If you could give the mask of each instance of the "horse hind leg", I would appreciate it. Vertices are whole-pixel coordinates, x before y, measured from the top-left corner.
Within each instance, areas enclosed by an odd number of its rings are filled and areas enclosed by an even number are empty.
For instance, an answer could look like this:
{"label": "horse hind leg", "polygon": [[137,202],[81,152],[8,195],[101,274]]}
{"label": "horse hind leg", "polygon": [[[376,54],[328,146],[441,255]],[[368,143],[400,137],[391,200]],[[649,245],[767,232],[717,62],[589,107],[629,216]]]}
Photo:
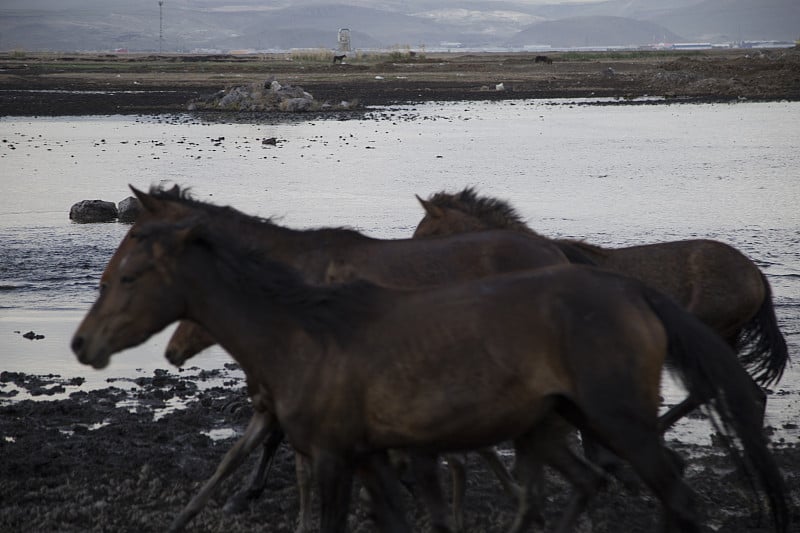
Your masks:
{"label": "horse hind leg", "polygon": [[544,505],[544,478],[543,465],[547,464],[563,475],[570,483],[574,491],[570,501],[559,522],[557,531],[565,533],[571,531],[590,499],[604,482],[604,477],[601,472],[576,454],[568,444],[568,437],[574,434],[574,429],[558,416],[552,416],[538,428],[515,441],[516,464],[515,469],[521,485],[518,511],[510,532],[515,533],[526,531],[532,521],[543,527],[544,521],[542,512]]}
{"label": "horse hind leg", "polygon": [[509,497],[515,498],[519,498],[521,489],[516,481],[501,460],[495,447],[490,447],[477,450],[477,452],[489,466],[494,473],[498,480]]}
{"label": "horse hind leg", "polygon": [[224,506],[223,510],[228,513],[239,513],[244,511],[250,503],[258,498],[264,491],[275,454],[284,437],[283,432],[275,429],[269,436],[264,443],[262,454],[259,464],[253,474],[248,487],[230,497]]}
{"label": "horse hind leg", "polygon": [[632,418],[622,416],[628,422],[623,426],[607,426],[601,431],[594,435],[600,442],[629,462],[642,481],[654,492],[664,506],[665,530],[683,533],[700,532],[695,504],[695,494],[683,481],[680,467],[681,463],[673,452],[665,447],[656,428],[647,429],[631,422]]}

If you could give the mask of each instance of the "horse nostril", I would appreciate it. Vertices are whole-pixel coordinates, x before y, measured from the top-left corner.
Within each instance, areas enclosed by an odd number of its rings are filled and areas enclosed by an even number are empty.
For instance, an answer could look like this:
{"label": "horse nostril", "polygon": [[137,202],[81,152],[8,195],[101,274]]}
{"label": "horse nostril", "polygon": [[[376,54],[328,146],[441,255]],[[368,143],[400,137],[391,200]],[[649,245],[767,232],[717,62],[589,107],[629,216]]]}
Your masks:
{"label": "horse nostril", "polygon": [[84,345],[84,339],[80,336],[74,336],[71,342],[71,347],[74,353],[77,354],[80,352]]}

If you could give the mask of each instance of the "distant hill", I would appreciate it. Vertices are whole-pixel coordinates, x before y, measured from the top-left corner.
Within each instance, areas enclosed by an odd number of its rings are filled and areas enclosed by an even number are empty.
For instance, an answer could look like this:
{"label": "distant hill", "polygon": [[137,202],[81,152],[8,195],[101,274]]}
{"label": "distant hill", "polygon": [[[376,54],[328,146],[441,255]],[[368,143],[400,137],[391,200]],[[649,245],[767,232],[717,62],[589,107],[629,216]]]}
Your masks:
{"label": "distant hill", "polygon": [[[338,0],[329,3],[322,0],[165,0],[163,7],[163,51],[255,49],[335,48],[338,28],[349,27],[355,49],[401,46],[436,48],[445,43],[461,43],[466,47],[493,47],[547,44],[557,47],[620,45],[641,45],[654,42],[699,41],[721,42],[754,39],[794,40],[800,37],[800,0],[617,0],[540,4],[511,0],[432,1],[428,0]],[[0,50],[58,51],[127,49],[131,51],[157,51],[159,47],[159,7],[157,1],[135,2],[124,0],[3,0],[0,4]]]}
{"label": "distant hill", "polygon": [[800,0],[707,0],[689,7],[679,8],[655,14],[648,20],[672,29],[694,41],[711,42],[723,42],[747,40],[778,40],[793,41],[800,38]]}
{"label": "distant hill", "polygon": [[620,17],[604,16],[593,16],[589,17],[577,17],[534,23],[518,33],[508,41],[513,46],[540,45],[550,45],[556,47],[610,46],[624,46],[663,42],[675,42],[685,40],[664,27],[655,23]]}

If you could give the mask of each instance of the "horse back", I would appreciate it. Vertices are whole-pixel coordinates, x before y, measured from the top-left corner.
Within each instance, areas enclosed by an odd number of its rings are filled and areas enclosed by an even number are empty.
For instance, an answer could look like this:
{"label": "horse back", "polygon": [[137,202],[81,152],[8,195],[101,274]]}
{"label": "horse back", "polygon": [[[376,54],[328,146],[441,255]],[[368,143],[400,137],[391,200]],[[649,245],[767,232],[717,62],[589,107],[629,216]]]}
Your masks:
{"label": "horse back", "polygon": [[569,263],[567,257],[556,245],[545,239],[512,231],[492,230],[425,239],[371,240],[336,251],[330,261],[326,273],[326,282],[344,282],[360,278],[388,287],[401,288],[431,287],[472,280],[491,275]]}
{"label": "horse back", "polygon": [[606,261],[601,266],[641,280],[673,298],[724,337],[729,339],[735,336],[739,328],[757,313],[765,297],[765,289],[760,270],[753,262],[738,250],[719,241],[699,239],[643,245],[609,250]]}

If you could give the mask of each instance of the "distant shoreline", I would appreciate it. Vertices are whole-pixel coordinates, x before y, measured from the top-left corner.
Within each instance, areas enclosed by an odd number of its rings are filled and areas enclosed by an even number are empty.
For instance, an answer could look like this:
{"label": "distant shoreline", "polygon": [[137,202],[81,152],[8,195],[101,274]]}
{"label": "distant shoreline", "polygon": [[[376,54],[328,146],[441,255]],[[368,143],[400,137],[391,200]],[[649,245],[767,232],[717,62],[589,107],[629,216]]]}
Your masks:
{"label": "distant shoreline", "polygon": [[185,112],[189,101],[232,86],[276,80],[282,84],[299,85],[321,102],[357,101],[360,106],[381,106],[428,101],[510,100],[560,98],[614,97],[627,99],[648,96],[662,96],[668,101],[800,100],[800,48],[771,49],[729,49],[669,51],[595,52],[546,52],[547,61],[541,60],[543,52],[493,53],[425,53],[399,52],[352,57],[334,64],[327,55],[254,54],[250,55],[168,55],[122,54],[0,53],[0,116],[53,116],[119,114],[161,114]]}

